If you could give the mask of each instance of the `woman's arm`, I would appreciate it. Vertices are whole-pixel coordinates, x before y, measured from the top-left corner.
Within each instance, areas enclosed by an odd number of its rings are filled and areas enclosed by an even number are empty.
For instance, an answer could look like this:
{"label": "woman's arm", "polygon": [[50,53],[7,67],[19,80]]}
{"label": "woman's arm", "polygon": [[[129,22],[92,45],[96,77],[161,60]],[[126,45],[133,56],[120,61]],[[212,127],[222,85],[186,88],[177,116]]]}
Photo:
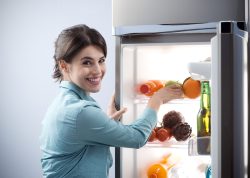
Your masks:
{"label": "woman's arm", "polygon": [[111,118],[98,107],[89,105],[83,108],[80,114],[78,115],[77,124],[79,139],[84,144],[95,144],[108,145],[118,147],[122,147],[139,148],[143,146],[146,142],[152,130],[155,126],[157,121],[157,112],[161,104],[165,103],[173,99],[181,98],[183,93],[180,87],[173,85],[169,87],[165,87],[161,89],[157,92],[149,99],[148,104],[144,111],[134,122],[129,125],[125,125]]}

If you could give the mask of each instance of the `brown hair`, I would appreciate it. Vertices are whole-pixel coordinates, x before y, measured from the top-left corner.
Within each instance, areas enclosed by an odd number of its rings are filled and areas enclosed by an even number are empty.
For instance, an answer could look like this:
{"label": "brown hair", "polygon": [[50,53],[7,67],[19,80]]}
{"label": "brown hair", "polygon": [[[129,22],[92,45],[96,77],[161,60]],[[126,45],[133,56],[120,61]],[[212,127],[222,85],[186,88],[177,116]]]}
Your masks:
{"label": "brown hair", "polygon": [[55,48],[54,59],[55,63],[53,77],[57,81],[62,81],[62,74],[59,68],[59,60],[63,60],[68,63],[71,63],[73,57],[79,53],[82,49],[90,45],[98,46],[98,47],[102,49],[105,57],[107,56],[107,48],[105,40],[101,34],[96,30],[92,28],[90,28],[86,25],[82,24],[78,25],[76,25],[65,29],[60,33],[55,43]]}

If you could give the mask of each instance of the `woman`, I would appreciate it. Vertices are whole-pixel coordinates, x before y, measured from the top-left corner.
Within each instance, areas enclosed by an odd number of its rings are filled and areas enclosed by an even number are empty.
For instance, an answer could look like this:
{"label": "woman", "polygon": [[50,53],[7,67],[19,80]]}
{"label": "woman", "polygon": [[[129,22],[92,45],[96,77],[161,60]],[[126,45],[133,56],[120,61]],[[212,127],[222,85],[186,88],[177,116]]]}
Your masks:
{"label": "woman", "polygon": [[105,63],[107,52],[105,40],[99,32],[85,25],[77,25],[64,30],[59,35],[55,43],[55,52],[54,56],[55,62],[54,74],[53,77],[60,82],[60,92],[48,109],[43,122],[43,128],[41,136],[41,149],[43,154],[41,159],[44,177],[51,178],[103,178],[108,177],[108,173],[112,163],[112,159],[109,146],[119,147],[140,148],[146,143],[152,129],[156,126],[157,118],[157,112],[161,104],[165,103],[172,99],[179,98],[183,95],[181,88],[174,86],[161,89],[149,99],[147,106],[139,118],[130,125],[122,125],[118,120],[126,110],[126,108],[117,111],[114,106],[114,96],[111,102],[107,114],[103,112],[96,102],[90,95],[90,93],[95,93],[99,91],[101,87],[101,83],[106,71]]}

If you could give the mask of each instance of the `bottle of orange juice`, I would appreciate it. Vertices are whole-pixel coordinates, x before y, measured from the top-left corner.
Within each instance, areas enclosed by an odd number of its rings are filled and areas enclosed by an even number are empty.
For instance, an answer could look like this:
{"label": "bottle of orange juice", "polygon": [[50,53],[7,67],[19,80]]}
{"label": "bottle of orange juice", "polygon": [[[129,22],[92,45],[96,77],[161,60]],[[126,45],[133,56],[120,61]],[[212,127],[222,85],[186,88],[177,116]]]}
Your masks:
{"label": "bottle of orange juice", "polygon": [[148,178],[167,178],[167,171],[165,165],[164,165],[160,163],[158,163],[151,165],[148,169],[147,174]]}
{"label": "bottle of orange juice", "polygon": [[163,82],[159,80],[150,80],[144,83],[139,86],[139,92],[147,96],[152,96],[154,93],[155,92],[164,86]]}
{"label": "bottle of orange juice", "polygon": [[174,164],[170,164],[169,165],[168,160],[171,155],[172,154],[169,154],[163,158],[159,163],[155,163],[149,166],[148,170],[147,171],[147,177],[150,178],[168,178],[168,171],[176,164],[172,163]]}

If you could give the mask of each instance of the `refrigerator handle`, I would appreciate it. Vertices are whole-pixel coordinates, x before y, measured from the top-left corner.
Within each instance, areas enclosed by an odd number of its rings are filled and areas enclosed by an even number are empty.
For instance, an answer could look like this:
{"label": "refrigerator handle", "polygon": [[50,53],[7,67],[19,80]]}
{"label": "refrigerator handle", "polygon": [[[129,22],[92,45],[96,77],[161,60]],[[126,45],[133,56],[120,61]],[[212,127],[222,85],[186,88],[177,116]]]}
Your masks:
{"label": "refrigerator handle", "polygon": [[121,76],[120,77],[121,73],[121,60],[120,62],[121,56],[121,48],[120,50],[121,41],[120,37],[115,36],[117,37],[115,37],[116,42],[115,45],[116,43],[115,50],[115,106],[117,110],[120,110],[121,100],[120,102],[121,94],[121,90],[120,86]]}
{"label": "refrigerator handle", "polygon": [[247,176],[247,168],[248,142],[247,138],[248,126],[248,88],[247,65],[247,42],[248,38],[244,23],[240,22],[220,22],[217,31],[217,35],[211,40],[212,46],[212,104],[211,109],[212,117],[211,124],[212,122],[211,142],[212,170],[212,177],[219,178],[243,178]]}
{"label": "refrigerator handle", "polygon": [[[250,4],[249,0],[245,0],[245,19],[247,24],[248,34],[250,33]],[[250,44],[248,42],[247,49],[248,52],[247,61],[249,61],[250,48]],[[250,93],[250,82],[249,83],[250,76],[250,72],[248,72],[248,93]],[[248,163],[250,162],[250,155],[249,146],[248,149]],[[248,127],[249,129],[250,127],[250,115],[248,115]],[[249,144],[250,142],[250,132],[248,128],[248,142]],[[250,169],[248,164],[248,169],[247,172],[248,172],[248,176],[250,176]],[[249,70],[250,68],[250,62],[248,62],[247,67]],[[248,101],[250,101],[250,94],[248,96]],[[250,106],[248,103],[248,111],[250,110]],[[249,37],[248,35],[248,41],[250,41]]]}
{"label": "refrigerator handle", "polygon": [[[121,56],[121,51],[120,47],[121,45],[121,41],[120,37],[117,37],[116,35],[115,40],[116,40],[115,45],[116,43],[115,50],[115,106],[117,110],[120,110],[121,102],[120,97],[121,99],[121,90],[120,86],[121,76],[121,60],[120,62]],[[120,178],[121,176],[121,161],[120,149],[121,148],[117,147],[115,149],[115,176],[116,178]]]}

